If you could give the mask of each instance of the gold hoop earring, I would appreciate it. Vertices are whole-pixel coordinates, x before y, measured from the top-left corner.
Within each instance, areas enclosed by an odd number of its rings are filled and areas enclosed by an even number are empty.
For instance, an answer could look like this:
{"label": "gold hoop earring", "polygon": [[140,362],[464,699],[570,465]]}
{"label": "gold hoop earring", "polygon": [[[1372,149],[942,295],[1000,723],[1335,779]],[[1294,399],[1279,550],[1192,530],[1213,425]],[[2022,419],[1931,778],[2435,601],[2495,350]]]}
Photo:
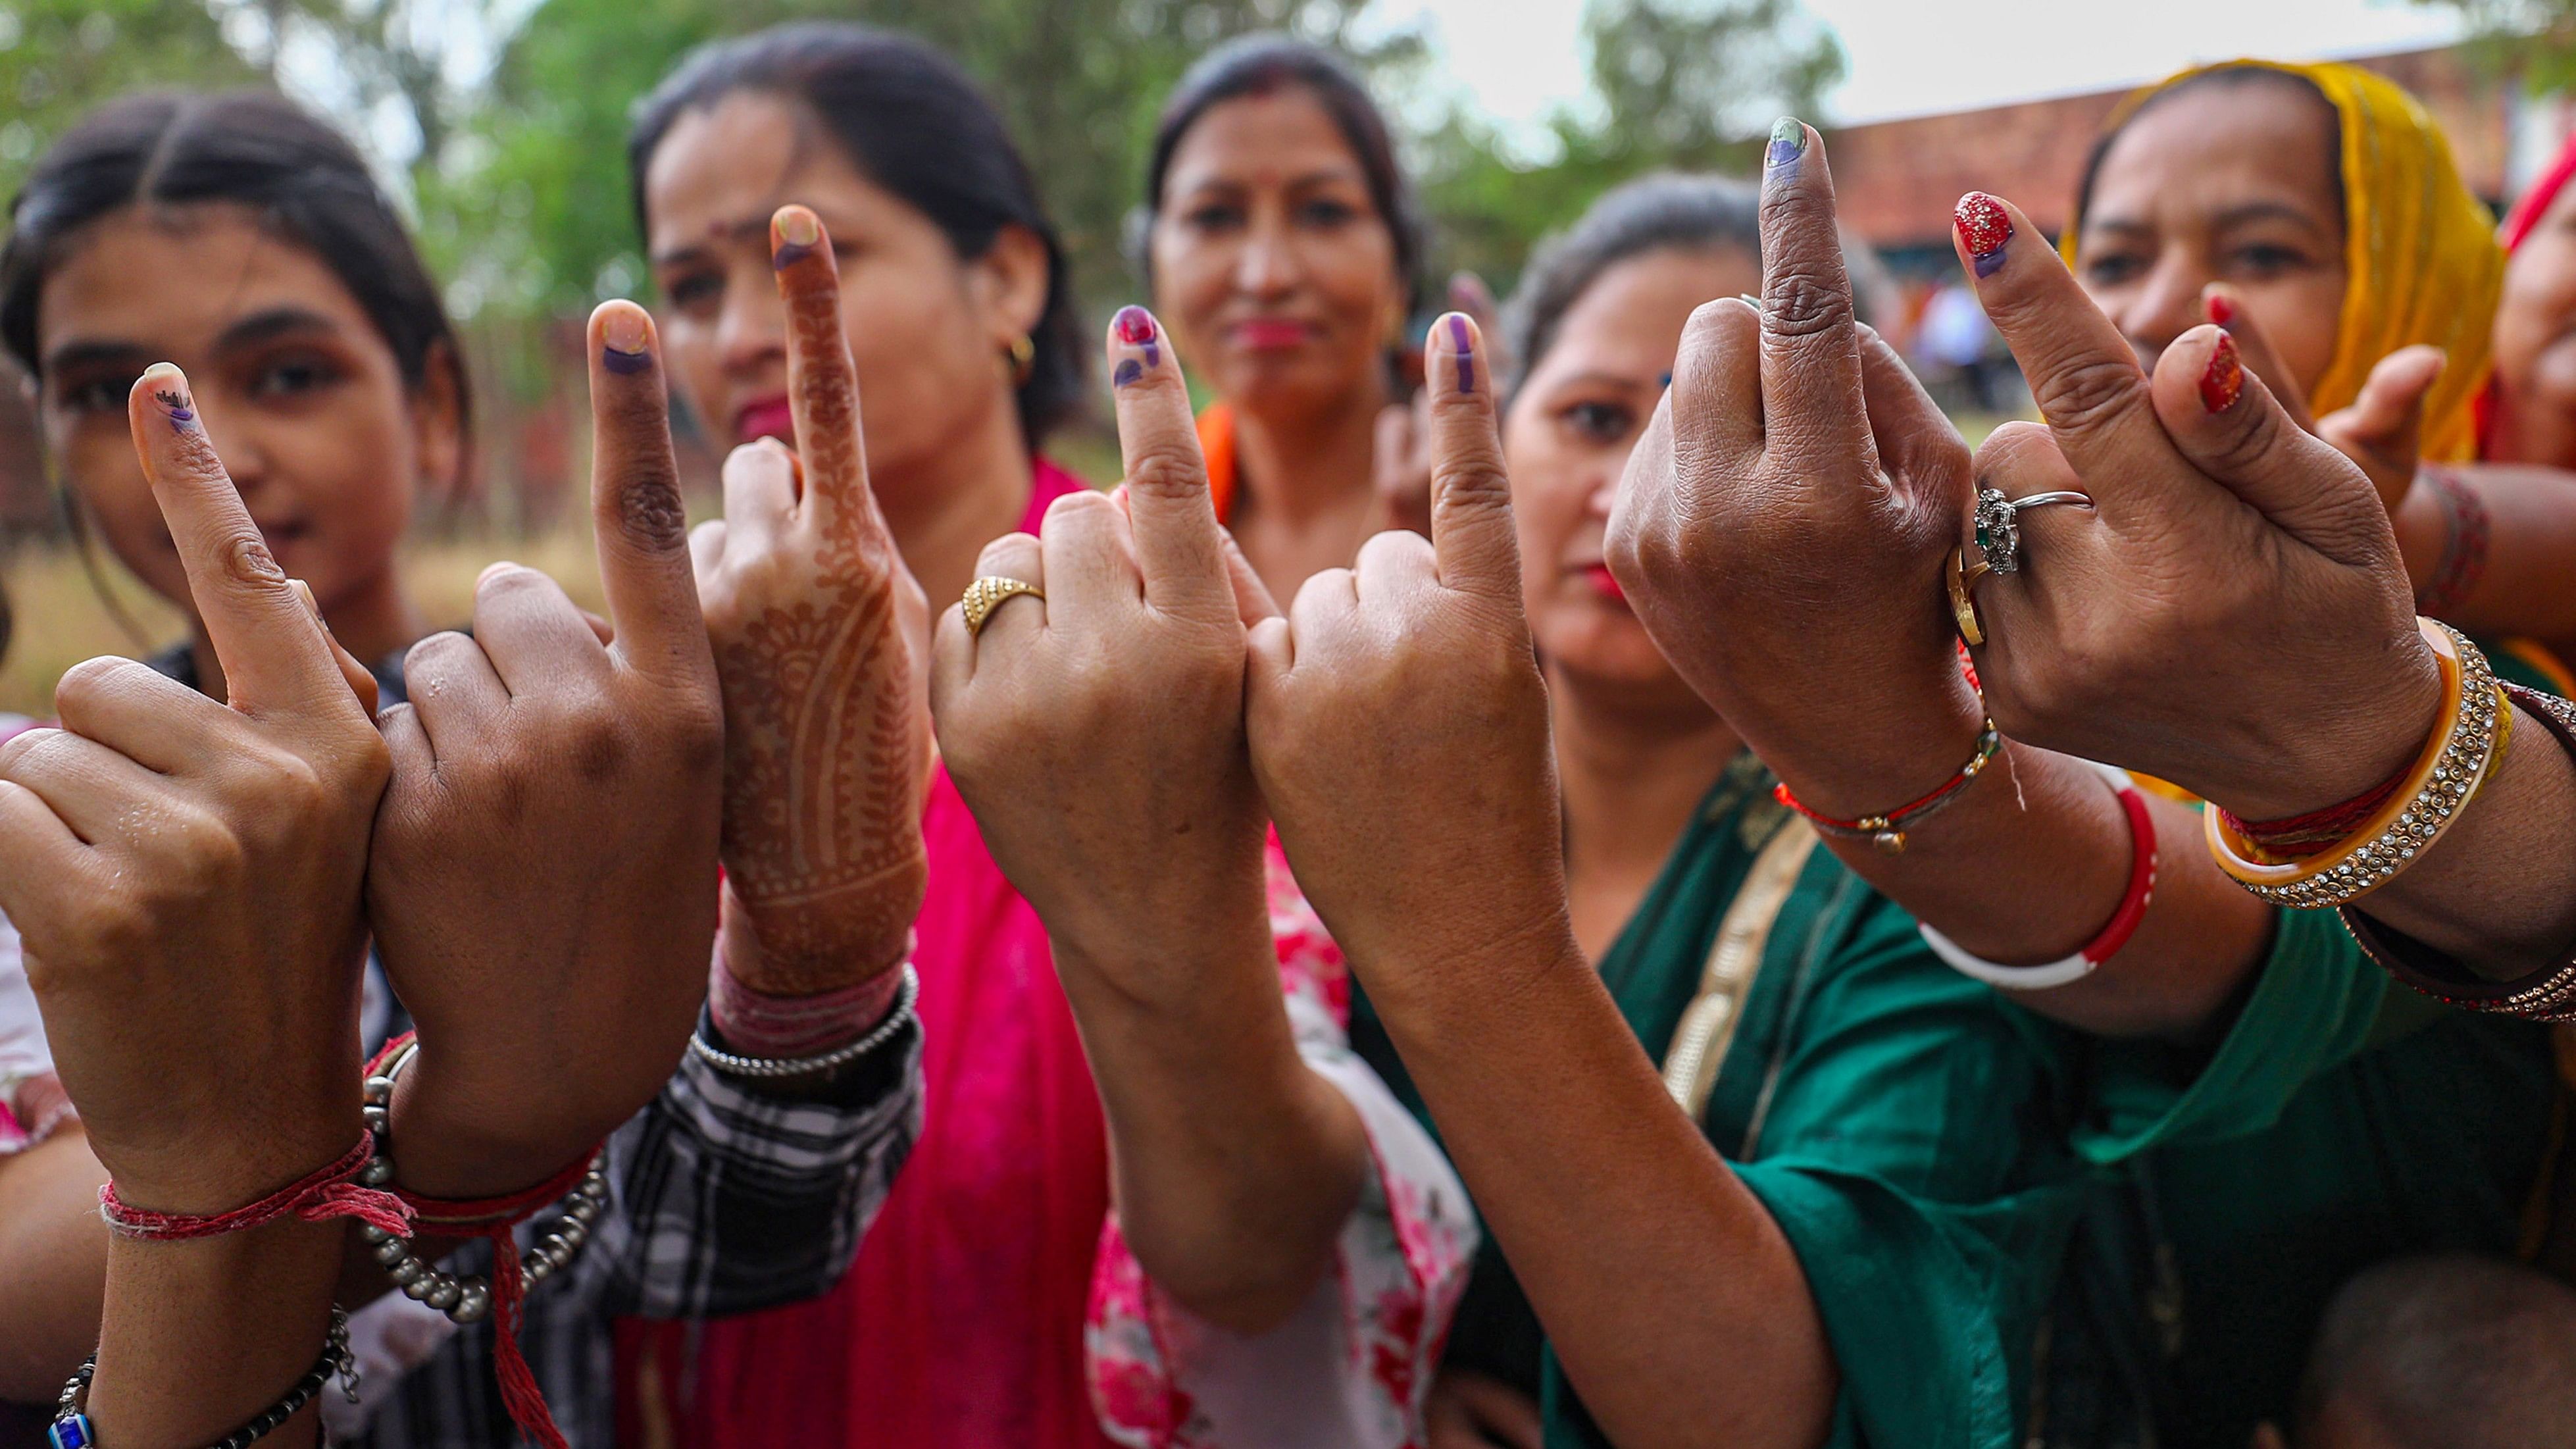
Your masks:
{"label": "gold hoop earring", "polygon": [[1023,332],[1011,342],[1007,350],[1011,365],[1011,376],[1014,387],[1025,385],[1033,373],[1036,359],[1036,351],[1032,335]]}

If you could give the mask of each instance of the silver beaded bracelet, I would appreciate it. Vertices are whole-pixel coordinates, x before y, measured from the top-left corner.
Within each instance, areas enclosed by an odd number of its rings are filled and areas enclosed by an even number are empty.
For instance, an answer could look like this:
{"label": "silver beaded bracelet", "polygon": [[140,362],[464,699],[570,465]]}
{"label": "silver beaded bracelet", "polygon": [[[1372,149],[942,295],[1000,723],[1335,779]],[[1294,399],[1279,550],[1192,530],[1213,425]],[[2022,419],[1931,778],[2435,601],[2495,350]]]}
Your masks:
{"label": "silver beaded bracelet", "polygon": [[722,1050],[707,1041],[703,1028],[691,1036],[688,1049],[699,1059],[717,1071],[732,1077],[773,1080],[827,1072],[863,1059],[893,1039],[914,1016],[919,990],[918,973],[910,963],[905,963],[897,998],[882,1022],[858,1040],[819,1055],[790,1059],[747,1057]]}
{"label": "silver beaded bracelet", "polygon": [[[334,1376],[340,1380],[342,1392],[350,1403],[357,1404],[359,1375],[349,1347],[348,1315],[334,1304],[326,1342],[320,1358],[274,1405],[217,1443],[212,1449],[242,1449],[280,1428],[315,1399]],[[97,1435],[85,1411],[95,1371],[95,1353],[71,1377],[59,1397],[56,1416],[49,1425],[47,1443],[54,1449],[96,1449]]]}
{"label": "silver beaded bracelet", "polygon": [[[490,1284],[486,1275],[453,1275],[440,1270],[413,1252],[413,1239],[370,1224],[359,1229],[377,1261],[406,1296],[440,1311],[460,1325],[483,1320],[491,1308]],[[540,1235],[521,1257],[521,1271],[531,1287],[564,1268],[583,1245],[608,1198],[603,1149],[594,1155],[580,1183],[564,1198],[564,1219],[551,1231]],[[383,1188],[396,1174],[389,1147],[389,1104],[395,1081],[417,1053],[417,1043],[406,1043],[385,1065],[381,1073],[365,1079],[362,1115],[376,1142],[375,1156],[359,1174],[360,1183]]]}

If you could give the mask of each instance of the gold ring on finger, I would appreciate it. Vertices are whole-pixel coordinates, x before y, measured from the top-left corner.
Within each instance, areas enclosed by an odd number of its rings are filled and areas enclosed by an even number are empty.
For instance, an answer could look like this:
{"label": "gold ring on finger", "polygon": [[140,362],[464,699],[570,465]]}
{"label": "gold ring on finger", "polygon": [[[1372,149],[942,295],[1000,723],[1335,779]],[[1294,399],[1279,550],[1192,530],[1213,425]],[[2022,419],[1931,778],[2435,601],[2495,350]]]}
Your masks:
{"label": "gold ring on finger", "polygon": [[1035,584],[1005,576],[981,576],[972,582],[961,597],[962,616],[971,636],[977,636],[994,610],[1011,597],[1024,595],[1043,600],[1043,591]]}
{"label": "gold ring on finger", "polygon": [[1953,548],[1946,561],[1946,581],[1950,606],[1959,635],[1971,647],[1983,645],[1986,637],[1979,619],[1973,594],[1974,586],[1994,570],[1983,560],[1970,565],[1964,562],[1964,548]]}

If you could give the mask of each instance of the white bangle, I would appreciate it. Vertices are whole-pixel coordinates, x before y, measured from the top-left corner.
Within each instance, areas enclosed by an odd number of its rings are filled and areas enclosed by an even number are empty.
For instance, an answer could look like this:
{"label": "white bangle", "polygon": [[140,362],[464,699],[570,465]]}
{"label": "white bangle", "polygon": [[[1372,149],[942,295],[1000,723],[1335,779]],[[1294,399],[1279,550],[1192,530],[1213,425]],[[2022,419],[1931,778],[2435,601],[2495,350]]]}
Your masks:
{"label": "white bangle", "polygon": [[898,996],[882,1021],[858,1040],[819,1055],[790,1059],[747,1057],[719,1049],[708,1042],[702,1031],[693,1033],[688,1044],[690,1052],[711,1068],[732,1077],[769,1080],[806,1076],[830,1071],[860,1060],[892,1040],[913,1017],[920,988],[916,968],[907,961]]}
{"label": "white bangle", "polygon": [[[2053,962],[2017,966],[1991,962],[1970,953],[1930,925],[1918,921],[1918,931],[1928,947],[1948,966],[1969,978],[1992,986],[2019,991],[2045,990],[2065,986],[2091,975],[2111,953],[2098,951],[2098,941],[2069,956]],[[2125,770],[2091,761],[2078,761],[2101,775],[2121,795],[2137,792],[2133,778]],[[2147,853],[2146,899],[2151,900],[2154,876],[2154,843],[2151,837],[2138,843]]]}

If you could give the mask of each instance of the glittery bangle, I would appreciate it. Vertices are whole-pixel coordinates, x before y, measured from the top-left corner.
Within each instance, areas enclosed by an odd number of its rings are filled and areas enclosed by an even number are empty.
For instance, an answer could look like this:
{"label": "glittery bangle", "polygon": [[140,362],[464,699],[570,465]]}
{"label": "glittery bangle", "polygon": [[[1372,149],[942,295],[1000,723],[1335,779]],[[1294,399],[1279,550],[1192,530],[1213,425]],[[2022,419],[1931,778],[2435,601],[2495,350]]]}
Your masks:
{"label": "glittery bangle", "polygon": [[2428,618],[2418,618],[2418,628],[2437,656],[2444,686],[2443,710],[2427,743],[2400,786],[2374,816],[2339,843],[2293,863],[2268,860],[2261,848],[2231,827],[2224,811],[2203,812],[2207,845],[2220,869],[2261,900],[2294,908],[2321,909],[2341,906],[2385,885],[2435,843],[2475,793],[2507,742],[2511,719],[2483,653],[2455,628]]}
{"label": "glittery bangle", "polygon": [[[2337,914],[2359,949],[2402,984],[2459,1008],[2542,1021],[2576,1022],[2576,946],[2552,964],[2509,981],[2493,981],[2477,976],[2448,956],[2347,906]],[[2572,756],[2576,756],[2576,703],[2508,682],[2503,688],[2512,701],[2547,729]]]}

